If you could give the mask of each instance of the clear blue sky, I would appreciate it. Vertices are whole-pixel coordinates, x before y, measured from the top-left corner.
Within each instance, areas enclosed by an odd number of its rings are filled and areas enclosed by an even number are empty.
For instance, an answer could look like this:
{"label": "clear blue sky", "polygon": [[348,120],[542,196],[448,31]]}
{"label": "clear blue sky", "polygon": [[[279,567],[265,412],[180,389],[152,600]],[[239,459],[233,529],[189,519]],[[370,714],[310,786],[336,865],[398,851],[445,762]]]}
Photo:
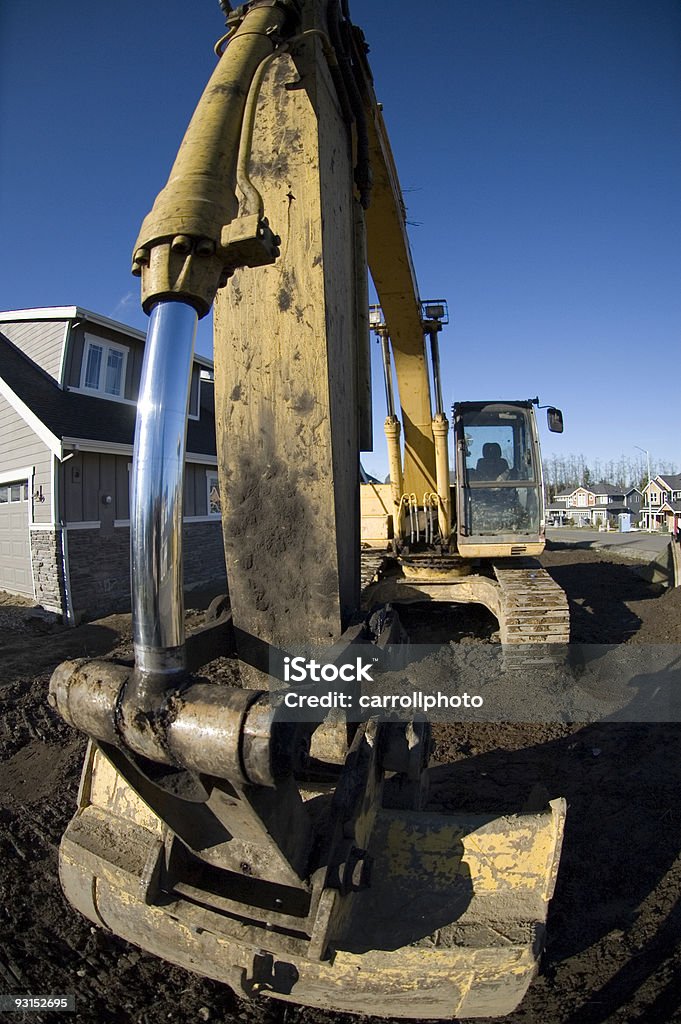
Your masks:
{"label": "clear blue sky", "polygon": [[[681,293],[681,8],[675,0],[438,0],[427,3],[351,0],[351,14],[367,35],[377,94],[382,102],[408,207],[413,252],[422,298],[447,297],[453,320],[442,341],[445,400],[539,397],[564,409],[567,432],[559,438],[544,434],[544,454],[583,453],[588,460],[638,456],[634,444],[650,449],[653,459],[681,464],[679,428]],[[137,281],[129,275],[130,252],[141,220],[165,180],[182,133],[213,65],[212,44],[224,29],[216,0],[118,0],[114,5],[82,0],[6,0],[0,7],[0,220],[4,245],[0,308],[77,304],[143,328],[146,319],[139,309]],[[381,400],[377,401],[376,454],[364,459],[368,468],[384,472]],[[198,350],[210,352],[210,327],[202,324]]]}

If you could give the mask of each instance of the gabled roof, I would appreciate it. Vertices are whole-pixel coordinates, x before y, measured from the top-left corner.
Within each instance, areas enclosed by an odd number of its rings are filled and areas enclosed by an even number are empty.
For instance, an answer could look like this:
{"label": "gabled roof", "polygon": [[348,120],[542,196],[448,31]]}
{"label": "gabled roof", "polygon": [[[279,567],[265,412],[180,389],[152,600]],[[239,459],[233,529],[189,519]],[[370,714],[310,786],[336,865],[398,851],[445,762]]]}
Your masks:
{"label": "gabled roof", "polygon": [[[145,332],[118,321],[79,306],[57,306],[3,311],[0,311],[0,323],[13,323],[26,321],[57,320],[71,321],[78,320],[105,327],[128,336],[132,339],[145,342],[146,338]],[[193,360],[201,366],[212,370],[214,365],[212,360],[195,352]]]}
{"label": "gabled roof", "polygon": [[60,306],[58,307],[44,307],[18,310],[0,311],[0,323],[47,320],[83,320],[125,333],[138,340],[145,340],[144,332],[121,323],[112,319],[78,306]]}
{"label": "gabled roof", "polygon": [[571,490],[561,492],[555,495],[555,498],[569,498],[578,491],[594,494],[594,496],[603,494],[607,495],[622,496],[626,493],[624,489],[613,486],[604,482],[600,482],[597,484],[579,485]]}
{"label": "gabled roof", "polygon": [[658,474],[655,479],[661,481],[673,490],[681,490],[681,474]]}
{"label": "gabled roof", "polygon": [[615,487],[601,480],[599,483],[589,485],[588,489],[595,495],[603,494],[610,495],[622,495],[626,492],[621,488]]}
{"label": "gabled roof", "polygon": [[[33,419],[37,420],[54,439],[61,443],[66,439],[81,439],[87,442],[128,446],[133,445],[136,410],[135,406],[64,390],[0,332],[0,381],[5,382],[2,390],[12,402],[12,395],[19,401],[11,403],[35,430]],[[198,455],[216,456],[215,416],[202,402],[200,419],[188,421],[187,452]],[[61,457],[61,452],[55,450],[48,437],[41,434],[42,439]]]}

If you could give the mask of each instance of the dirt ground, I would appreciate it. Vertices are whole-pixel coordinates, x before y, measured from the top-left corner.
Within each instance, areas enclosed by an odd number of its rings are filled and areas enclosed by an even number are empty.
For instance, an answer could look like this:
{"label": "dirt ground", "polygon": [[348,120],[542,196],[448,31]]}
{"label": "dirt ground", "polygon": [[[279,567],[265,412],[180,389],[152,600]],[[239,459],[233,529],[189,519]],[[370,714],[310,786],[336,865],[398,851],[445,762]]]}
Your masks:
{"label": "dirt ground", "polygon": [[[519,1009],[505,1020],[512,1024],[586,1024],[681,1021],[681,725],[590,724],[437,726],[433,794],[456,791],[461,808],[475,780],[484,774],[500,811],[538,784],[551,796],[567,797],[568,818],[556,893],[550,909],[547,946],[539,975]],[[113,616],[69,630],[32,620],[30,609],[8,596],[0,600],[0,648],[3,670],[0,686],[0,992],[38,995],[76,993],[78,1021],[133,1024],[206,1021],[241,1021],[252,1024],[285,1018],[289,1024],[347,1024],[354,1019],[295,1007],[243,1002],[223,987],[173,967],[89,925],[63,900],[57,877],[58,844],[74,808],[85,741],[52,713],[45,700],[51,670],[65,658],[131,652],[130,616]],[[544,554],[544,564],[569,595],[575,643],[681,644],[681,588],[670,592],[644,583],[627,563],[600,552],[558,548]],[[484,638],[495,629],[484,612],[468,612],[461,628]],[[55,1014],[0,1014],[0,1020],[55,1021]]]}

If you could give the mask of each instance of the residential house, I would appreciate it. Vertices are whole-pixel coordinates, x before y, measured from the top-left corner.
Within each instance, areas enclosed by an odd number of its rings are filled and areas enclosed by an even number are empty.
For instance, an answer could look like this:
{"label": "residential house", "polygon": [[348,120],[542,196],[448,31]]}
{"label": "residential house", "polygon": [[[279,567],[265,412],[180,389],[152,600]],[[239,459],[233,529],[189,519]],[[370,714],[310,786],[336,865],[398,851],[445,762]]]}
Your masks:
{"label": "residential house", "polygon": [[619,515],[629,513],[632,509],[626,504],[624,491],[602,481],[594,485],[582,486],[557,494],[551,502],[546,505],[546,521],[559,525],[564,525],[568,522],[579,525],[599,526],[603,524],[617,524]]}
{"label": "residential house", "polygon": [[[145,339],[143,332],[74,306],[0,312],[0,589],[32,598],[69,619],[101,615],[129,607],[129,494],[135,418]],[[187,442],[184,513],[184,576],[187,587],[225,579],[216,457],[213,368],[211,361],[196,355],[192,371]]]}
{"label": "residential house", "polygon": [[632,522],[638,523],[640,519],[641,508],[643,501],[643,496],[640,489],[633,485],[625,490],[624,499],[625,503],[631,514]]}
{"label": "residential house", "polygon": [[660,474],[651,479],[643,489],[643,496],[644,502],[641,508],[642,519],[646,528],[653,530],[666,530],[675,533],[681,530],[681,474]]}

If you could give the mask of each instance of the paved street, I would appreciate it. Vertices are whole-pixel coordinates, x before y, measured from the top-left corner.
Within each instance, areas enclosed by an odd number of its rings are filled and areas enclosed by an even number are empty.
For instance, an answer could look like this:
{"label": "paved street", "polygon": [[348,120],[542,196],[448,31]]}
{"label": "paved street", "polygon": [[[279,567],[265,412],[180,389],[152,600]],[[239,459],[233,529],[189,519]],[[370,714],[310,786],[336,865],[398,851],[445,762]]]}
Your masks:
{"label": "paved street", "polygon": [[588,529],[548,528],[546,532],[547,539],[560,543],[567,543],[597,549],[609,549],[615,552],[619,549],[622,555],[646,562],[651,561],[665,549],[670,542],[670,535],[666,533],[631,532],[627,533],[603,532]]}

